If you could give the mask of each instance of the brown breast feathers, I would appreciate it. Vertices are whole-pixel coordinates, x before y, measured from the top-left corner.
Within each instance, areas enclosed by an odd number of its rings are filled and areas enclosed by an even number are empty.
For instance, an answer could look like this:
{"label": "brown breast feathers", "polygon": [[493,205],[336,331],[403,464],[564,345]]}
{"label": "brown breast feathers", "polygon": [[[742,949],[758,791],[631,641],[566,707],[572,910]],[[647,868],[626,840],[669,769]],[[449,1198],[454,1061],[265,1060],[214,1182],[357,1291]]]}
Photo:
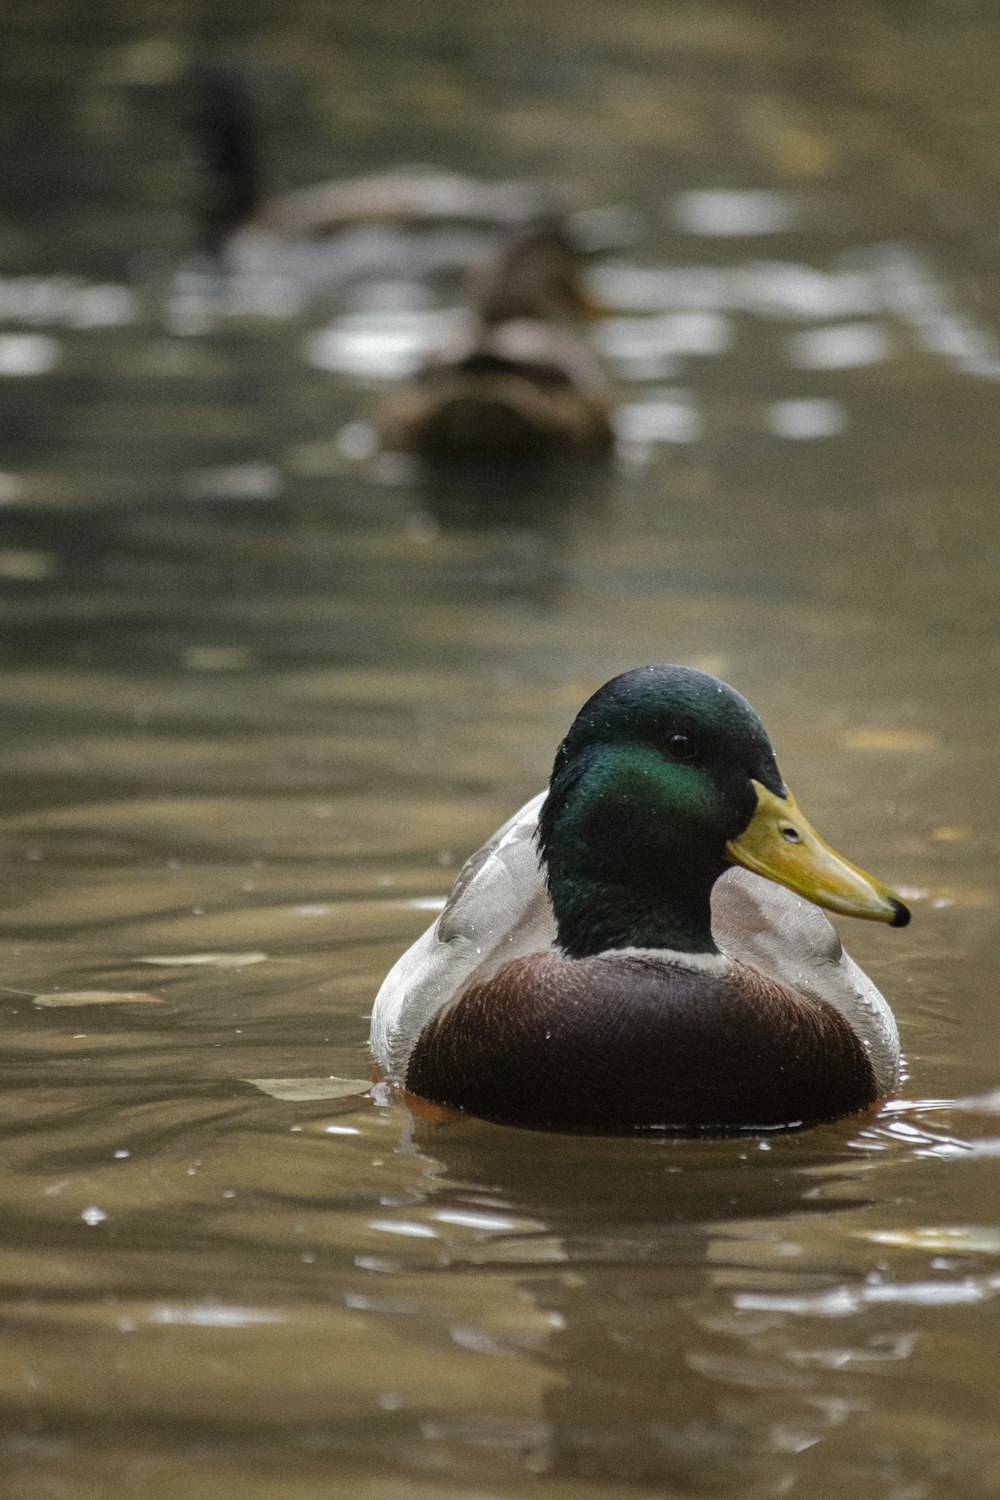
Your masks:
{"label": "brown breast feathers", "polygon": [[429,1022],[416,1042],[404,1081],[411,1092],[487,1119],[532,1127],[612,1133],[653,1128],[693,1134],[817,1122],[854,1112],[874,1102],[879,1093],[866,1052],[845,1018],[826,1002],[803,999],[739,962],[723,975],[683,969],[643,958],[605,957],[571,960],[550,951],[511,961],[484,983],[473,986]]}

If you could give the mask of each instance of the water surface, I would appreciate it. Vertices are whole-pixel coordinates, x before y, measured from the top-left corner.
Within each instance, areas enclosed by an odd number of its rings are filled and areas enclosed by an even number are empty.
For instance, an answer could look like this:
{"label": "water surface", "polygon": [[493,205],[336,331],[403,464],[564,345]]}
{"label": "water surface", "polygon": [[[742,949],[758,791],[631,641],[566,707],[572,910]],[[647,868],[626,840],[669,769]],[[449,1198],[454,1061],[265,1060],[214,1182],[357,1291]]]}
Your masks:
{"label": "water surface", "polygon": [[[1,23],[14,126],[0,252],[2,839],[2,1475],[10,1495],[467,1500],[636,1500],[649,1495],[949,1500],[998,1492],[999,1081],[995,1039],[998,444],[995,113],[983,74],[1000,41],[990,7],[863,5],[810,19],[786,5],[529,6],[509,0],[480,15],[465,7],[251,6],[79,16],[71,6],[27,6]],[[870,1115],[784,1138],[712,1142],[583,1140],[415,1118],[380,1095],[281,1099],[252,1081],[368,1077],[367,1014],[380,977],[432,917],[466,854],[545,780],[555,746],[586,694],[612,673],[649,660],[683,661],[726,676],[758,706],[801,804],[839,849],[908,893],[915,919],[905,933],[842,924],[853,953],[893,1001],[908,1063],[902,1095]],[[223,41],[252,78],[266,127],[266,171],[275,189],[419,159],[492,177],[554,176],[578,209],[613,208],[639,228],[593,259],[594,287],[617,311],[594,335],[615,387],[622,451],[608,472],[426,482],[368,457],[365,423],[389,353],[453,294],[404,275],[288,276],[218,292],[190,261],[192,172],[184,157],[182,70]],[[51,1004],[79,991],[152,996],[119,1004]]]}

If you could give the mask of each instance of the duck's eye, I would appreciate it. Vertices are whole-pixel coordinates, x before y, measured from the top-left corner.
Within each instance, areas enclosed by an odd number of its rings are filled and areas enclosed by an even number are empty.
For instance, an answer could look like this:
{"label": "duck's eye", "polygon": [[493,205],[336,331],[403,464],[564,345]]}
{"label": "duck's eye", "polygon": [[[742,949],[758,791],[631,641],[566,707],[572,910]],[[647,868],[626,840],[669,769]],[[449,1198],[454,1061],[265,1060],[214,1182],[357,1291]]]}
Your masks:
{"label": "duck's eye", "polygon": [[687,734],[675,733],[667,739],[665,747],[666,751],[672,759],[683,762],[691,761],[695,758],[697,751],[694,740]]}

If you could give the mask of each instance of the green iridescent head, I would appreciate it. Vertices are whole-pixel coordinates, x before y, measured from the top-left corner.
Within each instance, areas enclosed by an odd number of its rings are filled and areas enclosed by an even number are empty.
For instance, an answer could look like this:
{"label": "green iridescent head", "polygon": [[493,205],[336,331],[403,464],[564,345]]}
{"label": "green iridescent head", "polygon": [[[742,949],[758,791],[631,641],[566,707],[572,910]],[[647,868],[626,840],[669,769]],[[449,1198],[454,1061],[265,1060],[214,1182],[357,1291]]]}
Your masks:
{"label": "green iridescent head", "polygon": [[635,669],[609,681],[584,705],[558,751],[539,825],[539,843],[563,949],[576,957],[628,946],[668,948],[691,953],[716,952],[711,930],[710,899],[712,885],[727,866],[738,862],[832,909],[903,925],[909,913],[892,893],[832,852],[806,822],[783,783],[768,736],[757,714],[738,692],[712,676],[680,666],[656,665]]}

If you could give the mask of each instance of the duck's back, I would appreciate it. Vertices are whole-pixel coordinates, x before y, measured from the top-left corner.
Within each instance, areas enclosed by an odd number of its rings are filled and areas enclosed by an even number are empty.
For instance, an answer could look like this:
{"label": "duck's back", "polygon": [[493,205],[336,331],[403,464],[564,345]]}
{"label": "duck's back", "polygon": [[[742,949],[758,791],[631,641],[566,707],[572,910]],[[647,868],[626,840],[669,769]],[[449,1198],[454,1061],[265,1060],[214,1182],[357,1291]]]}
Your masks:
{"label": "duck's back", "polygon": [[566,454],[601,456],[612,450],[614,436],[602,372],[587,347],[565,329],[527,320],[515,320],[496,326],[472,327],[443,349],[413,378],[384,395],[376,419],[383,449],[411,453],[427,459],[546,458]]}

